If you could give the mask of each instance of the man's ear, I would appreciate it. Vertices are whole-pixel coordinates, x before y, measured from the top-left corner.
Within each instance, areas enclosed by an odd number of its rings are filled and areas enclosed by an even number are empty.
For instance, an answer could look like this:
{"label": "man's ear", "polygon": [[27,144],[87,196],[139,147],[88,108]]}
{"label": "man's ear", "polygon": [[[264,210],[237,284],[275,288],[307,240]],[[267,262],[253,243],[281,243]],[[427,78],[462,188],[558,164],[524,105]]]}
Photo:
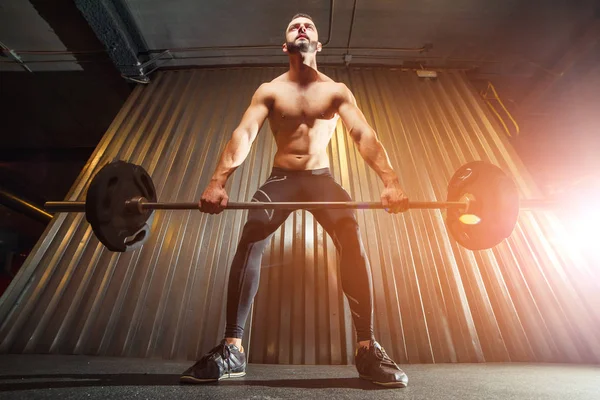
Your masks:
{"label": "man's ear", "polygon": [[322,51],[322,43],[320,42],[318,42],[317,46],[317,50],[318,52]]}
{"label": "man's ear", "polygon": [[289,52],[288,51],[287,47],[287,43],[284,43],[282,46],[282,51],[285,53]]}

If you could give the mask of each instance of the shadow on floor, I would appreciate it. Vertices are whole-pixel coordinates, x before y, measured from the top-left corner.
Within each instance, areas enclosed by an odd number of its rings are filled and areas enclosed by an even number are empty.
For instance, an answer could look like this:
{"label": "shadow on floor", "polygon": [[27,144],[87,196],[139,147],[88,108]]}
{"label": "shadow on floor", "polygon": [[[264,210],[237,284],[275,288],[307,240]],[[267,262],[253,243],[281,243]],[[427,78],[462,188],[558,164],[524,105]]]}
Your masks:
{"label": "shadow on floor", "polygon": [[41,375],[0,375],[0,392],[42,389],[105,386],[226,386],[246,386],[311,389],[322,388],[339,388],[369,390],[389,390],[389,388],[381,387],[359,378],[300,379],[255,380],[243,379],[227,380],[196,385],[184,384],[179,383],[179,374],[45,374]]}

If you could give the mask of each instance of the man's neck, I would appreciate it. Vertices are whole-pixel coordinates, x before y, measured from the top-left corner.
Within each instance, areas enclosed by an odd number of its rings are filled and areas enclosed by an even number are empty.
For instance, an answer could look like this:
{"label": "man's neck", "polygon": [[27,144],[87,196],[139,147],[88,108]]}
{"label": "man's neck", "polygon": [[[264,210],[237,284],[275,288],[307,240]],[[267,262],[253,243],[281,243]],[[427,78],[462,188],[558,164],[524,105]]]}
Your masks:
{"label": "man's neck", "polygon": [[310,53],[299,53],[295,54],[290,54],[289,59],[289,75],[291,80],[303,84],[313,82],[318,79],[318,75],[316,59],[315,55]]}

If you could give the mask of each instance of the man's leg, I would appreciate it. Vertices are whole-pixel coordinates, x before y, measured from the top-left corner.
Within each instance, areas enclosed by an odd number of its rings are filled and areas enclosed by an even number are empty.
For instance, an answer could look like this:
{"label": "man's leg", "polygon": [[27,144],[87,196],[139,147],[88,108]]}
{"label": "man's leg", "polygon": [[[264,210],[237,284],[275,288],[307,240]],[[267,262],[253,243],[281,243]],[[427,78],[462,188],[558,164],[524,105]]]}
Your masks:
{"label": "man's leg", "polygon": [[[333,239],[340,257],[340,271],[343,290],[348,300],[356,330],[358,345],[355,360],[360,377],[381,385],[392,387],[406,387],[408,380],[407,376],[387,354],[383,348],[375,341],[373,331],[373,298],[371,274],[369,265],[361,238],[358,224],[352,210],[334,209],[330,210],[316,210],[312,212],[316,219]],[[313,189],[309,201],[352,201],[348,193],[329,176],[321,176],[315,178],[311,185]]]}
{"label": "man's leg", "polygon": [[[374,339],[373,326],[373,304],[372,281],[370,268],[361,238],[358,224],[353,210],[341,209],[312,210],[311,212],[317,221],[326,231],[332,239],[339,253],[340,276],[344,293],[347,297],[356,330],[357,342],[361,345],[369,346],[370,341]],[[327,174],[316,176],[305,184],[312,188],[308,195],[308,201],[352,201],[348,193]]]}
{"label": "man's leg", "polygon": [[[369,347],[370,343],[374,339],[373,324],[373,299],[371,271],[361,238],[357,221],[352,217],[344,216],[340,218],[342,214],[351,213],[349,210],[314,211],[315,218],[323,227],[332,238],[338,251],[340,270],[340,276],[344,293],[347,297],[356,330],[357,341],[359,346]],[[326,216],[333,213],[334,217]],[[329,200],[333,202],[342,200]]]}
{"label": "man's leg", "polygon": [[[250,210],[248,219],[243,229],[241,238],[232,263],[229,275],[227,298],[227,307],[225,337],[226,341],[237,345],[241,348],[241,340],[243,336],[243,330],[254,298],[258,289],[260,277],[260,270],[263,252],[272,235],[290,214],[290,210]],[[285,200],[274,200],[275,196],[269,196],[271,200],[261,199],[266,196],[259,192],[252,198],[261,201],[287,201]]]}
{"label": "man's leg", "polygon": [[[180,380],[187,383],[196,383],[209,382],[231,377],[237,377],[245,375],[246,358],[242,345],[243,329],[259,285],[261,261],[263,252],[271,236],[290,214],[291,210],[250,210],[230,269],[228,285],[225,339],[202,358],[193,366],[183,373]],[[274,172],[254,195],[252,201],[266,202],[289,201],[295,194],[294,184],[284,175],[278,174]]]}

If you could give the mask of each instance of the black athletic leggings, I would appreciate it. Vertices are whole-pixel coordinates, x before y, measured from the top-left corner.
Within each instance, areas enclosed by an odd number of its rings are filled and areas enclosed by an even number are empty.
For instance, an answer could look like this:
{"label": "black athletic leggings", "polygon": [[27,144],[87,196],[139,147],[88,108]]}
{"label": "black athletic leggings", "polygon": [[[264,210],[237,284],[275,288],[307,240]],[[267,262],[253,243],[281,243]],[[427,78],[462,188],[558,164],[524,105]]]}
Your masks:
{"label": "black athletic leggings", "polygon": [[[310,210],[318,222],[331,237],[339,253],[342,288],[348,300],[357,332],[358,341],[373,339],[373,316],[371,278],[371,273],[360,236],[359,229],[353,210],[343,209]],[[271,236],[290,214],[292,210],[250,210],[230,271],[227,298],[227,321],[225,337],[242,338],[244,326],[253,300],[258,288],[262,254]],[[328,168],[301,171],[273,168],[271,176],[267,180],[257,191],[252,200],[263,202],[275,202],[298,201],[308,202],[319,201],[352,201],[349,195],[332,177]]]}

